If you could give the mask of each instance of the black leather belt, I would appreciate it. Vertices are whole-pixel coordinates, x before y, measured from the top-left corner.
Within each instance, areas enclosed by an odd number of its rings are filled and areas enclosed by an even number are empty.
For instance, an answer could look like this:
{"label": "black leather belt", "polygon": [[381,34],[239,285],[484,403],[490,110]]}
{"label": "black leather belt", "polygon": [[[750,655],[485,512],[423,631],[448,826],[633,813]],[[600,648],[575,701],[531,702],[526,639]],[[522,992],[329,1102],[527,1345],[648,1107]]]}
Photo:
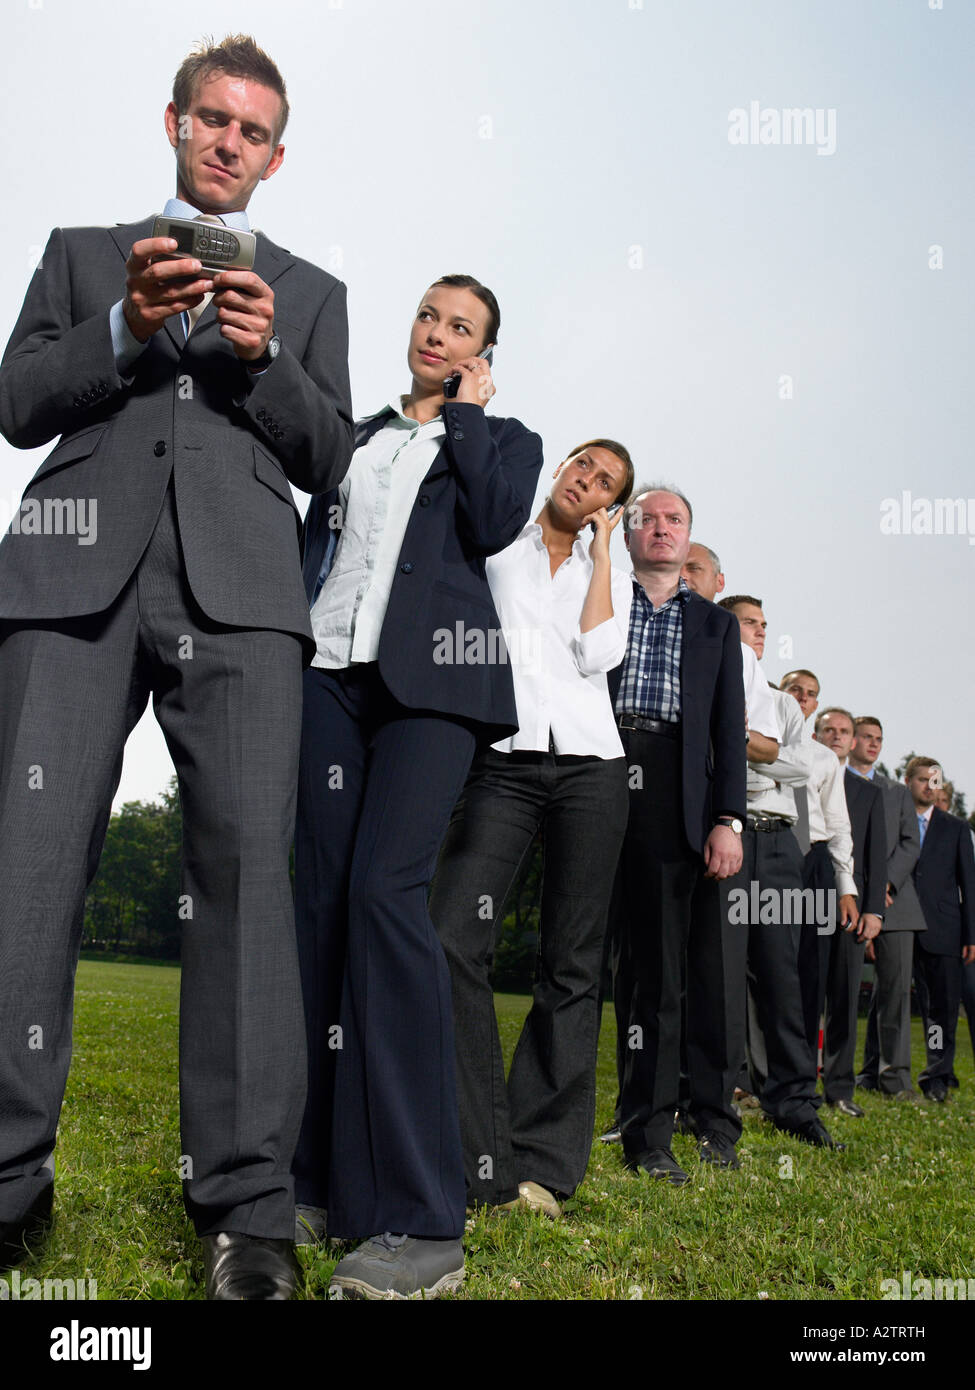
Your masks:
{"label": "black leather belt", "polygon": [[680,722],[658,720],[634,714],[625,713],[617,715],[617,723],[619,728],[649,732],[675,739],[680,739],[681,727]]}
{"label": "black leather belt", "polygon": [[782,817],[763,815],[748,815],[746,819],[746,825],[748,829],[765,832],[773,832],[791,828],[791,823]]}

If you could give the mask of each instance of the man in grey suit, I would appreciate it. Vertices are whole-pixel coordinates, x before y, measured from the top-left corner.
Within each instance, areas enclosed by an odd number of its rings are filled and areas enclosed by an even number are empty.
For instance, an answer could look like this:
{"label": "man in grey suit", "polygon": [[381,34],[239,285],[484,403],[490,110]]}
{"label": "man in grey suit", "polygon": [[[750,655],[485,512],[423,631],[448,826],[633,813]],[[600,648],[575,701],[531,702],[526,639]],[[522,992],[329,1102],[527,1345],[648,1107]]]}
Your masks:
{"label": "man in grey suit", "polygon": [[[70,1060],[73,987],[86,888],[97,867],[127,737],[151,698],[178,773],[184,830],[183,893],[172,909],[183,921],[180,1069],[183,1153],[171,1158],[184,1180],[184,1200],[204,1244],[208,1298],[289,1298],[294,1288],[292,1157],[304,1101],[303,1030],[288,863],[294,821],[303,663],[314,650],[299,566],[299,520],[288,482],[315,493],[340,482],[353,449],[344,285],[259,235],[254,269],[207,273],[191,258],[160,260],[177,242],[151,237],[152,218],[126,227],[55,229],[37,269],[0,368],[0,431],[17,448],[61,440],[37,471],[0,549],[0,1263],[13,1264],[51,1212],[56,1129]],[[278,69],[252,40],[239,37],[189,56],[177,75],[165,125],[177,159],[176,195],[164,213],[245,229],[250,194],[282,163],[287,97]]]}
{"label": "man in grey suit", "polygon": [[910,1100],[918,1099],[911,1082],[910,994],[915,936],[926,928],[912,875],[922,848],[911,795],[906,786],[895,782],[875,769],[883,746],[882,724],[876,716],[861,716],[855,719],[855,737],[849,755],[849,770],[878,784],[883,794],[888,848],[886,905],[883,930],[874,942],[875,983],[868,1017],[863,1065],[856,1084],[866,1090],[876,1090]]}

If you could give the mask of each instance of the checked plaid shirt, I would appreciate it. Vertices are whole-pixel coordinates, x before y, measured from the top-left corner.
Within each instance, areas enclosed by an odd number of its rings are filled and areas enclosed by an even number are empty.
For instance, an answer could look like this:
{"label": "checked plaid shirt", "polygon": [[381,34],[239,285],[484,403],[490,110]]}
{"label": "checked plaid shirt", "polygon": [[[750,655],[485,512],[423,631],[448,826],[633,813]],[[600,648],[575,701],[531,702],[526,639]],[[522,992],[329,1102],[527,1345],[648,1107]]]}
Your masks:
{"label": "checked plaid shirt", "polygon": [[631,608],[628,642],[615,707],[616,714],[633,714],[661,721],[678,722],[681,717],[680,668],[684,606],[691,592],[684,579],[680,577],[677,593],[656,611],[638,580],[633,577],[634,596]]}

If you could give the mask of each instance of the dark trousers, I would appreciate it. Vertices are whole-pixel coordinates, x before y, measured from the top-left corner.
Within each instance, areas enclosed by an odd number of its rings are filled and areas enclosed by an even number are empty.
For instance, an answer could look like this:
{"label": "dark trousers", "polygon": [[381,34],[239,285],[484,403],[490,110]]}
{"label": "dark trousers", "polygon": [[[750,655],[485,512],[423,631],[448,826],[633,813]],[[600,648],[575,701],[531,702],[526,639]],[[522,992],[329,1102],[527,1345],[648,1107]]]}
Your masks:
{"label": "dark trousers", "polygon": [[178,775],[183,824],[183,900],[172,909],[183,913],[180,1025],[180,1089],[185,1202],[201,1235],[227,1229],[270,1238],[292,1237],[294,1196],[290,1168],[304,1097],[304,1044],[288,862],[294,822],[299,730],[301,653],[297,638],[279,632],[226,629],[204,617],[186,585],[171,490],[138,569],[116,602],[102,614],[67,621],[5,625],[0,660],[0,1221],[18,1217],[50,1177],[41,1170],[53,1147],[71,1053],[73,991],[86,885],[95,874],[120,773],[124,743],[151,697]]}
{"label": "dark trousers", "polygon": [[827,896],[836,892],[835,873],[826,841],[814,844],[805,857],[803,885],[817,895],[817,907],[831,901],[837,906],[831,917],[832,932],[821,932],[822,921],[804,922],[801,929],[799,963],[806,1035],[813,1059],[817,1059],[820,1019],[823,1023],[823,1060],[822,1069],[824,1098],[829,1102],[853,1099],[859,992],[863,969],[865,948],[853,932],[847,932],[839,926],[838,901]]}
{"label": "dark trousers", "polygon": [[936,955],[925,951],[922,942],[923,934],[915,934],[913,967],[915,983],[923,1023],[927,1063],[918,1078],[919,1087],[926,1093],[934,1081],[948,1085],[953,1076],[957,1024],[960,1005],[963,965],[959,956]]}
{"label": "dark trousers", "polygon": [[759,895],[767,889],[774,890],[781,904],[786,890],[802,890],[803,856],[791,827],[767,831],[746,828],[743,834],[743,859],[741,871],[723,885],[727,983],[730,1000],[728,1014],[736,1030],[728,1045],[734,1053],[736,1073],[746,1049],[744,1024],[746,988],[753,1001],[754,1023],[750,1038],[751,1090],[760,1097],[764,1111],[775,1119],[801,1124],[815,1117],[816,1062],[806,1036],[799,970],[800,925],[791,922],[761,923],[752,910],[752,883]]}
{"label": "dark trousers", "polygon": [[875,978],[868,1017],[861,1076],[884,1092],[893,1094],[911,1088],[911,1034],[910,989],[916,933],[907,931],[889,932],[883,929],[874,940],[875,962]]}
{"label": "dark trousers", "polygon": [[631,774],[629,818],[612,906],[612,948],[620,1091],[618,1111],[626,1156],[633,1159],[649,1149],[670,1146],[680,1087],[682,991],[686,979],[686,1049],[690,1111],[700,1131],[716,1130],[735,1142],[742,1130],[731,1104],[737,1060],[727,1048],[734,1031],[726,1012],[737,1003],[727,992],[719,883],[705,877],[703,857],[690,847],[684,829],[680,744],[677,738],[628,729],[621,732]]}
{"label": "dark trousers", "polygon": [[973,1053],[975,1057],[975,962],[961,965],[961,997],[967,1019]]}
{"label": "dark trousers", "polygon": [[373,663],[340,671],[306,670],[295,850],[296,916],[308,1039],[308,1101],[295,1161],[297,1202],[328,1208],[330,1234],[358,1239],[388,1231],[424,1238],[458,1238],[465,1218],[464,1184],[455,1089],[452,1012],[448,967],[427,908],[427,897],[440,845],[473,757],[475,734],[461,722],[408,710],[393,700]]}
{"label": "dark trousers", "polygon": [[[519,1181],[535,1181],[557,1193],[571,1195],[585,1174],[592,1141],[595,1107],[595,1072],[599,1022],[599,978],[609,901],[628,810],[625,760],[559,756],[549,753],[498,753],[489,749],[476,760],[447,832],[429,903],[450,967],[456,1035],[458,1095],[468,1200],[497,1205],[516,1198]],[[531,1010],[523,1026],[506,1084],[489,971],[506,898],[538,830],[542,830],[544,859],[537,972]]]}

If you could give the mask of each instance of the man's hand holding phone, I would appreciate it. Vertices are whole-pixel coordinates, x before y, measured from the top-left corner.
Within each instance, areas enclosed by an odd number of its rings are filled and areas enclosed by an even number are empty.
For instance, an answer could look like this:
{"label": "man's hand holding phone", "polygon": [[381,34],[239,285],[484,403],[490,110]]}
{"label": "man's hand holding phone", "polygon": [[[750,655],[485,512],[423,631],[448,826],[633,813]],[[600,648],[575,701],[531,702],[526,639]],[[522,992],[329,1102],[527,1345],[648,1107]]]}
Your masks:
{"label": "man's hand holding phone", "polygon": [[217,272],[214,276],[214,299],[221,335],[231,343],[237,356],[244,361],[254,361],[263,355],[273,334],[274,292],[253,270],[229,269]]}
{"label": "man's hand holding phone", "polygon": [[126,264],[126,290],[123,302],[123,312],[127,324],[137,341],[146,342],[171,317],[198,305],[206,294],[213,289],[213,274],[202,270],[200,261],[193,258],[169,259],[178,246],[174,238],[159,237],[140,240],[134,243]]}

